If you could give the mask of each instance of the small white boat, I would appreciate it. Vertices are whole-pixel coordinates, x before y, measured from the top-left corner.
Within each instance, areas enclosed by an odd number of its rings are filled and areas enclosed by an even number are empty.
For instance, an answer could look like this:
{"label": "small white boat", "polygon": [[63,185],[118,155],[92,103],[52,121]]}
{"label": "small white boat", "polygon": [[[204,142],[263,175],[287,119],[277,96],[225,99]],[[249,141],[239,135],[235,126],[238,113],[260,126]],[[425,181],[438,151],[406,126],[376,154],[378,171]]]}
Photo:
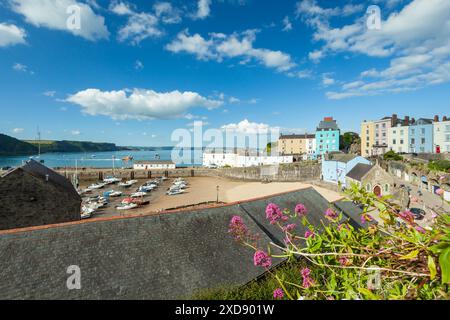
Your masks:
{"label": "small white boat", "polygon": [[122,193],[121,191],[111,191],[113,192],[109,193],[109,196],[112,197],[119,197],[123,194]]}
{"label": "small white boat", "polygon": [[116,207],[117,210],[130,210],[138,207],[138,205],[134,203],[130,203],[126,204]]}
{"label": "small white boat", "polygon": [[126,183],[132,185],[137,183],[139,181],[137,180],[128,180],[130,181],[126,181]]}
{"label": "small white boat", "polygon": [[136,198],[145,196],[148,194],[145,192],[138,192],[131,194],[131,196],[129,197]]}
{"label": "small white boat", "polygon": [[132,184],[128,182],[120,182],[118,185],[119,187],[128,188],[132,186]]}
{"label": "small white boat", "polygon": [[113,184],[121,181],[121,179],[114,177],[108,177],[102,181],[105,183],[108,184]]}
{"label": "small white boat", "polygon": [[157,187],[155,186],[141,186],[138,190],[138,192],[149,192],[155,189]]}
{"label": "small white boat", "polygon": [[177,195],[181,194],[185,192],[184,190],[179,189],[177,190],[169,190],[166,194],[171,196],[173,195]]}
{"label": "small white boat", "polygon": [[106,185],[103,183],[99,183],[97,184],[93,184],[88,187],[87,190],[94,190],[103,188]]}
{"label": "small white boat", "polygon": [[81,219],[86,219],[92,217],[95,211],[93,208],[85,206],[83,206],[81,212]]}

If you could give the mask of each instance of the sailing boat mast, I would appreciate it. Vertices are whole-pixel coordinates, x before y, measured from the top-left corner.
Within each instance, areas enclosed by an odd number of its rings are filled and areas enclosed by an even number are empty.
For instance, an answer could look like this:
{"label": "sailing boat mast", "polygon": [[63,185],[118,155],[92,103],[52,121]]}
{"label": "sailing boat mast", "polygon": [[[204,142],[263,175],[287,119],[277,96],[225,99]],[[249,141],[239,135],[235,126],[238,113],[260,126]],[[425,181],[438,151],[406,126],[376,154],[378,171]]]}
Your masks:
{"label": "sailing boat mast", "polygon": [[39,128],[39,126],[37,126],[37,131],[38,147],[38,158],[40,158],[41,152],[41,134]]}

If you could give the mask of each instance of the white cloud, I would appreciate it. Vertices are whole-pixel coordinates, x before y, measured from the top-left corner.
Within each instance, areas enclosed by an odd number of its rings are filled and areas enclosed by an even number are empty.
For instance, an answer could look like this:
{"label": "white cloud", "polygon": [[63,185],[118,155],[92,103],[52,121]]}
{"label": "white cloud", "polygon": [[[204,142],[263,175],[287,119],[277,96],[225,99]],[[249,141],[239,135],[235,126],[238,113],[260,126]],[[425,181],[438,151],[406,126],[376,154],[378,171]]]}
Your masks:
{"label": "white cloud", "polygon": [[207,18],[210,14],[210,12],[211,0],[198,0],[197,7],[197,11],[195,15],[193,17],[196,19],[203,19]]}
{"label": "white cloud", "polygon": [[96,89],[87,89],[69,96],[66,101],[81,106],[83,113],[91,115],[101,115],[108,116],[115,120],[138,119],[136,120],[155,119],[167,119],[181,117],[185,114],[188,109],[196,107],[201,107],[209,109],[217,108],[224,103],[220,101],[208,99],[195,92],[184,92],[176,91],[160,93],[152,90],[138,89],[129,90],[127,89],[115,91],[103,91]]}
{"label": "white cloud", "polygon": [[0,47],[5,47],[20,44],[25,44],[26,33],[25,30],[12,24],[0,23]]}
{"label": "white cloud", "polygon": [[170,2],[156,2],[153,7],[155,14],[163,23],[168,24],[176,24],[181,22],[182,21],[181,14],[180,10],[174,8]]}
{"label": "white cloud", "polygon": [[20,63],[16,63],[12,66],[13,70],[20,72],[26,72],[28,71],[28,67],[27,66]]}
{"label": "white cloud", "polygon": [[54,97],[56,93],[56,91],[47,91],[43,92],[43,96],[44,95],[48,97]]}
{"label": "white cloud", "polygon": [[136,60],[135,63],[134,68],[137,70],[142,70],[144,68],[144,64],[139,60]]}
{"label": "white cloud", "polygon": [[323,74],[322,75],[322,84],[325,86],[329,86],[335,84],[336,80],[330,77],[331,74],[329,73],[325,73]]}
{"label": "white cloud", "polygon": [[15,128],[11,131],[14,132],[12,133],[19,134],[24,132],[24,128]]}
{"label": "white cloud", "polygon": [[[342,92],[328,92],[327,97],[334,99],[341,99],[349,97],[393,93],[415,90],[432,85],[450,81],[450,1],[444,0],[412,0],[397,12],[389,14],[379,30],[368,30],[365,24],[365,17],[360,17],[353,23],[337,28],[330,27],[329,22],[323,18],[327,9],[319,8],[314,0],[304,1],[310,4],[313,3],[317,6],[304,11],[307,16],[305,21],[315,29],[313,40],[317,42],[322,42],[323,46],[317,50],[316,61],[319,56],[323,59],[327,54],[345,53],[362,54],[370,57],[389,59],[389,66],[381,69],[370,68],[361,72],[361,76],[365,81],[358,79],[351,80],[342,87]],[[398,6],[402,1],[385,1],[387,6]]]}
{"label": "white cloud", "polygon": [[226,35],[221,33],[211,33],[209,39],[204,38],[198,34],[190,35],[187,29],[177,35],[177,38],[167,45],[166,49],[174,53],[185,52],[195,55],[199,60],[212,60],[221,61],[226,58],[240,58],[243,65],[251,60],[255,60],[266,67],[275,69],[281,72],[287,71],[296,66],[289,54],[277,51],[266,49],[254,48],[253,43],[255,41],[257,30],[248,30],[241,33],[234,33],[230,35]]}
{"label": "white cloud", "polygon": [[[91,7],[87,4],[73,0],[35,0],[31,1],[27,0],[10,0],[11,7],[13,11],[24,16],[27,22],[37,27],[43,27],[56,30],[60,30],[72,33],[74,35],[79,36],[91,41],[95,41],[101,39],[106,39],[110,36],[105,24],[105,20],[102,16],[95,14]],[[76,6],[80,9],[80,28],[68,28],[68,20],[72,13],[67,13],[69,7]]]}
{"label": "white cloud", "polygon": [[241,100],[235,97],[230,97],[229,99],[229,103],[233,104],[241,102],[239,101]]}
{"label": "white cloud", "polygon": [[81,134],[82,133],[78,130],[73,130],[72,129],[71,134],[77,136]]}
{"label": "white cloud", "polygon": [[273,131],[279,131],[279,127],[271,127],[267,124],[261,123],[251,122],[246,119],[245,119],[238,123],[233,123],[222,126],[221,129],[226,131],[243,134],[265,134],[269,133]]}
{"label": "white cloud", "polygon": [[289,16],[285,16],[285,18],[283,20],[283,28],[282,30],[286,32],[292,30],[293,28],[292,23],[290,21]]}

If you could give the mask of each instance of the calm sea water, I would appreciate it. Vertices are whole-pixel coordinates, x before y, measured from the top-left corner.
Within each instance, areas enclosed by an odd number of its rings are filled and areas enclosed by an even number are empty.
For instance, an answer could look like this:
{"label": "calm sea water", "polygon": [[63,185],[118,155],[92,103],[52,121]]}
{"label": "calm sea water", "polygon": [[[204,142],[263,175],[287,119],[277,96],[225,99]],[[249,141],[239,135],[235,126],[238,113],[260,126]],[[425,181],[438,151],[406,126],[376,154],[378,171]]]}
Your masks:
{"label": "calm sea water", "polygon": [[[52,168],[59,167],[75,167],[77,162],[78,167],[112,168],[114,163],[115,168],[132,167],[133,161],[144,160],[154,160],[158,159],[163,160],[172,160],[172,150],[160,149],[162,150],[148,151],[127,151],[83,153],[51,153],[41,154],[39,160],[43,160],[45,165]],[[8,166],[13,167],[22,165],[22,163],[30,159],[30,156],[10,156],[6,157],[0,157],[0,167],[4,167]],[[184,150],[190,160],[185,162],[175,161],[179,166],[197,166],[202,164],[202,156],[201,152],[195,152],[192,150]],[[132,156],[135,160],[128,162],[121,160],[128,156]],[[38,160],[36,156],[32,158]]]}

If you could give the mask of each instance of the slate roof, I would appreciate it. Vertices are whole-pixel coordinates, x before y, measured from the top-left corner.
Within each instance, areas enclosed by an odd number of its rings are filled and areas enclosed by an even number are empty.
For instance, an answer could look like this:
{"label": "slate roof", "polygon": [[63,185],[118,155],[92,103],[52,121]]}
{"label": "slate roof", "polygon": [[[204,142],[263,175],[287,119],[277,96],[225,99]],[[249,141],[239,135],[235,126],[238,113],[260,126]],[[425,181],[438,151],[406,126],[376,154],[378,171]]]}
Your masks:
{"label": "slate roof", "polygon": [[349,172],[348,172],[346,176],[353,179],[357,181],[361,181],[361,180],[374,166],[361,163],[359,163]]}
{"label": "slate roof", "polygon": [[279,139],[313,139],[315,138],[315,134],[292,134],[288,135],[281,135]]}
{"label": "slate roof", "polygon": [[339,130],[336,120],[326,121],[324,120],[320,122],[318,128],[317,126],[317,131],[326,130]]}
{"label": "slate roof", "polygon": [[346,163],[358,157],[358,155],[353,154],[335,153],[330,153],[327,161],[336,161]]}
{"label": "slate roof", "polygon": [[10,174],[18,170],[22,170],[41,179],[47,180],[52,183],[59,187],[64,189],[68,192],[74,195],[78,198],[80,197],[76,190],[72,184],[68,179],[54,171],[42,164],[32,159],[30,159],[23,165],[6,172],[2,177],[5,177]]}
{"label": "slate roof", "polygon": [[[308,215],[313,224],[320,228],[320,220],[326,220],[323,213],[329,205],[325,199],[313,189],[309,188],[280,195],[208,209],[123,218],[108,218],[37,228],[0,232],[0,299],[174,299],[190,297],[195,290],[229,284],[242,285],[262,275],[264,270],[253,265],[253,254],[251,250],[234,242],[227,232],[229,222],[234,215],[240,215],[253,233],[260,233],[259,247],[265,249],[270,242],[281,243],[284,235],[265,219],[265,207],[270,202],[276,203],[282,208],[294,208],[297,203],[302,202],[309,208]],[[67,268],[72,265],[80,266],[81,273],[81,290],[67,290],[66,283],[68,277]],[[282,259],[272,259],[275,265],[282,263]],[[359,218],[351,223],[358,224]]]}

